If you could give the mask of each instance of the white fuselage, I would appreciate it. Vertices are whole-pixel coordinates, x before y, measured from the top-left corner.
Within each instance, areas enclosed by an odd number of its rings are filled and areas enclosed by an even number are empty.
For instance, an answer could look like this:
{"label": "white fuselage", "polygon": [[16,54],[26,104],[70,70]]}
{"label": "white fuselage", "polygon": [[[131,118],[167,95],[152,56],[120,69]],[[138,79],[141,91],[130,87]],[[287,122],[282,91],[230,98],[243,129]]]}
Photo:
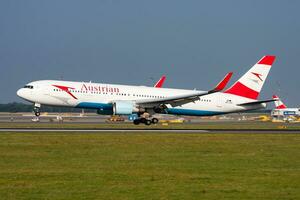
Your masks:
{"label": "white fuselage", "polygon": [[[85,82],[75,82],[51,80],[43,80],[29,83],[23,88],[18,90],[17,94],[24,99],[31,102],[46,105],[60,106],[95,109],[102,110],[111,109],[112,102],[119,101],[130,101],[134,102],[138,100],[147,99],[161,99],[178,95],[182,95],[189,94],[196,91],[194,90],[173,89],[165,88],[160,88],[141,86],[134,86],[124,85],[108,84]],[[178,106],[172,107],[171,105],[167,105],[168,114],[206,116],[251,110],[264,108],[265,104],[242,106],[237,105],[239,104],[256,101],[255,100],[227,93],[218,92],[212,94],[206,95],[195,101]]]}

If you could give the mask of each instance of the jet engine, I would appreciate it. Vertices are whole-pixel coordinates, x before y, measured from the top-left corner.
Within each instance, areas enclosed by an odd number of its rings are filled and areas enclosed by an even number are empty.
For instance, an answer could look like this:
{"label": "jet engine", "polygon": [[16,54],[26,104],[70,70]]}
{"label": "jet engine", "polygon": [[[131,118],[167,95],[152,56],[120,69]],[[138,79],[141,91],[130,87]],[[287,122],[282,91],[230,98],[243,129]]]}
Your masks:
{"label": "jet engine", "polygon": [[112,115],[113,114],[112,109],[106,109],[100,108],[102,109],[97,109],[97,114],[102,115]]}
{"label": "jet engine", "polygon": [[113,114],[116,115],[130,115],[135,112],[137,112],[140,110],[136,108],[135,104],[131,101],[115,101],[113,104]]}

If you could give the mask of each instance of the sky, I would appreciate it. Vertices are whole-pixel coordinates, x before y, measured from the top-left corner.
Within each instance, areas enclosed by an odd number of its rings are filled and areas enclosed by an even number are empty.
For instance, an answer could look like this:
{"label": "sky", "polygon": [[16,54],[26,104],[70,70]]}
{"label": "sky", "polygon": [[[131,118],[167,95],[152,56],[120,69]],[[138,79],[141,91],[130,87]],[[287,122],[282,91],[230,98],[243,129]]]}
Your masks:
{"label": "sky", "polygon": [[253,0],[249,1],[231,0],[222,1],[218,0],[153,0],[149,1],[141,0],[53,0],[49,1],[31,0],[0,0],[0,103],[17,102],[25,102],[16,96],[16,90],[31,81],[46,79],[81,81],[152,86],[164,73],[167,77],[164,87],[176,88],[208,90],[215,86],[229,70],[234,72],[230,85],[242,75],[264,55],[269,54],[277,56],[259,99],[270,99],[273,94],[278,94],[289,107],[300,106],[299,78],[300,38],[300,1],[294,0]]}

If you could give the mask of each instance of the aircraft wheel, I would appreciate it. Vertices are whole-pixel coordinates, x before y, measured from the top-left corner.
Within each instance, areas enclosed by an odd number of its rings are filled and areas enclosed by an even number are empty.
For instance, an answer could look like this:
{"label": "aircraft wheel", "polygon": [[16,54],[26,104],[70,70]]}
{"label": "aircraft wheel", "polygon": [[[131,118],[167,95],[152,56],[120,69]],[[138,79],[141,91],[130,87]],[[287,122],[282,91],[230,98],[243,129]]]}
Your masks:
{"label": "aircraft wheel", "polygon": [[156,118],[154,118],[151,120],[153,124],[157,124],[159,120]]}
{"label": "aircraft wheel", "polygon": [[140,123],[146,123],[147,119],[145,118],[140,118],[139,121],[140,119]]}
{"label": "aircraft wheel", "polygon": [[40,107],[35,107],[34,106],[33,111],[36,117],[40,116]]}
{"label": "aircraft wheel", "polygon": [[134,125],[139,125],[140,123],[140,119],[136,119],[133,121]]}
{"label": "aircraft wheel", "polygon": [[147,120],[146,118],[145,125],[149,125],[147,126],[151,125],[152,121],[151,123],[151,120]]}

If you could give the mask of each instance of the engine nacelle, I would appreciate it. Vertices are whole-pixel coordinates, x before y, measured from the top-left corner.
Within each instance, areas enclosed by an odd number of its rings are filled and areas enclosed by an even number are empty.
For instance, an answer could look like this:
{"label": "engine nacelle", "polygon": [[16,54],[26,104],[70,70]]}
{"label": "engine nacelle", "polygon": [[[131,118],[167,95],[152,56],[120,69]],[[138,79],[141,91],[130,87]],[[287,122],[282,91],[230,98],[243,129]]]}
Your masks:
{"label": "engine nacelle", "polygon": [[102,115],[112,115],[113,113],[112,109],[108,110],[110,109],[97,109],[97,114]]}
{"label": "engine nacelle", "polygon": [[131,101],[117,101],[113,103],[113,114],[116,115],[130,115],[134,112],[137,112],[138,110],[135,106],[133,102]]}

